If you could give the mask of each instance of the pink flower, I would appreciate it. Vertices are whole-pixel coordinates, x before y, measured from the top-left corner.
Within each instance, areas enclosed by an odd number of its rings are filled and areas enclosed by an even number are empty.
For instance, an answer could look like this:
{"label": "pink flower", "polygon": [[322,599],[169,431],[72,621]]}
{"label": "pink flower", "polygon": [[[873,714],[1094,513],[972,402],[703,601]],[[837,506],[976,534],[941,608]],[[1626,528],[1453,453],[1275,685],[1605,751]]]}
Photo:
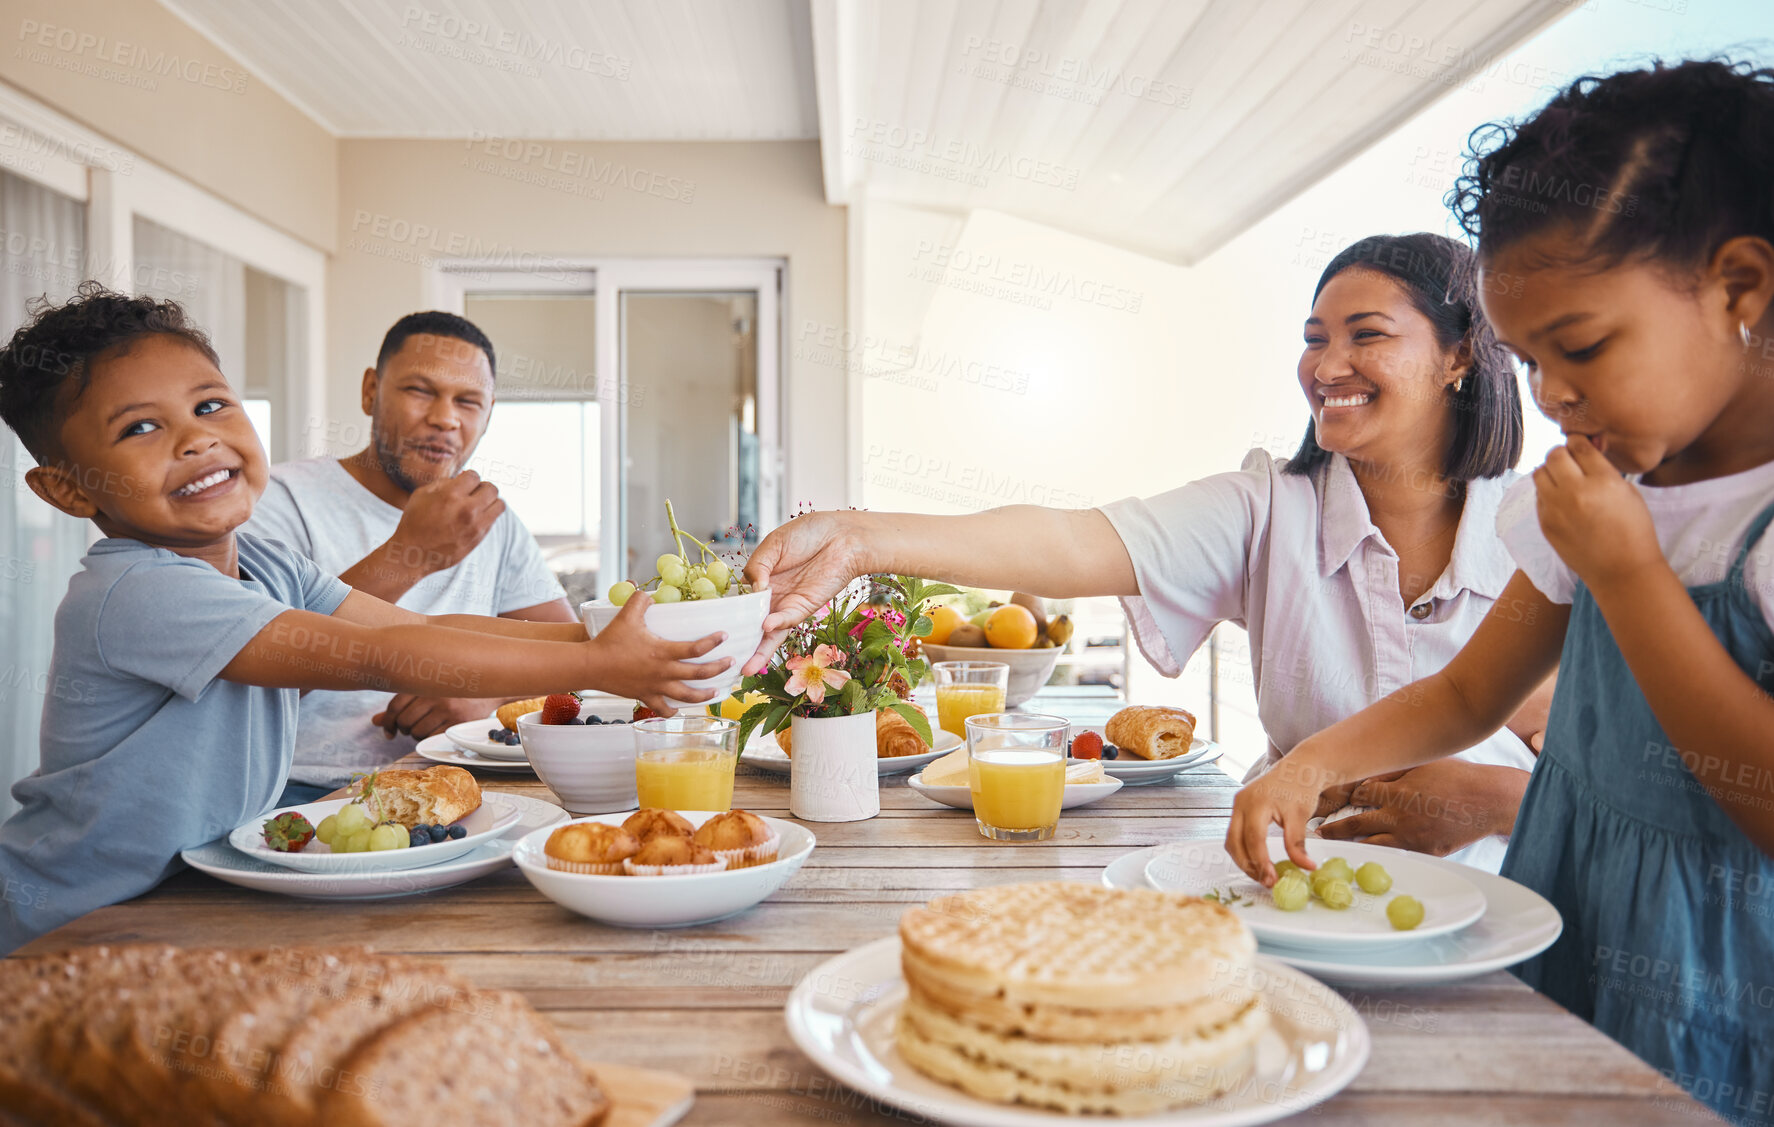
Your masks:
{"label": "pink flower", "polygon": [[[898,611],[890,608],[881,608],[870,605],[861,609],[861,619],[849,630],[850,636],[860,639],[872,619],[879,618],[897,630],[904,627],[906,620],[905,615]],[[909,645],[912,640],[908,637],[899,641],[898,648],[903,652]]]}
{"label": "pink flower", "polygon": [[822,705],[827,688],[840,691],[852,675],[834,667],[842,662],[843,656],[834,646],[823,644],[816,647],[812,654],[789,658],[785,664],[792,674],[785,687],[790,694],[805,694],[813,705]]}

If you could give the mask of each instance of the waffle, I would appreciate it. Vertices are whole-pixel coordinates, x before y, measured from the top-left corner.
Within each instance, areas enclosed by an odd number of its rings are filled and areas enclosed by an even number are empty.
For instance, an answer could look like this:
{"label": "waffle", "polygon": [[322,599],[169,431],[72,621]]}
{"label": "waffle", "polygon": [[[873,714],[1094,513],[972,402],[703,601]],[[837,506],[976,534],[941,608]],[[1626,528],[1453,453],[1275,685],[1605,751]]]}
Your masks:
{"label": "waffle", "polygon": [[1070,1113],[1140,1114],[1209,1099],[1240,1084],[1254,1069],[1256,1044],[1269,1025],[1268,1013],[1250,986],[1255,941],[1239,919],[1221,905],[1177,893],[1110,889],[1083,883],[1049,882],[999,886],[939,898],[901,918],[902,968],[908,991],[895,1031],[899,1052],[916,1069],[982,1098],[1053,1108]]}

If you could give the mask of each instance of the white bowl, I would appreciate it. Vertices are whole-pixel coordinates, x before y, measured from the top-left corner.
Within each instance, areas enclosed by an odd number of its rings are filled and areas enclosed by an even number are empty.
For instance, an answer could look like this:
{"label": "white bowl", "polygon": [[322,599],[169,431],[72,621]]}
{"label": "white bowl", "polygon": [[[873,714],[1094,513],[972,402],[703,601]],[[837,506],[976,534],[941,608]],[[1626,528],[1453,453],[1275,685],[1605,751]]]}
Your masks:
{"label": "white bowl", "polygon": [[[667,604],[654,603],[646,610],[645,625],[656,636],[671,641],[693,641],[718,632],[726,632],[727,640],[706,655],[694,660],[700,663],[729,658],[732,664],[721,674],[688,682],[691,688],[715,691],[709,701],[691,702],[666,698],[674,708],[688,708],[718,701],[740,683],[743,663],[754,654],[762,638],[764,621],[771,605],[768,588],[742,595]],[[589,635],[594,636],[622,610],[602,598],[580,604],[580,614]]]}
{"label": "white bowl", "polygon": [[[541,893],[566,908],[600,922],[624,927],[681,927],[711,922],[745,911],[771,895],[798,871],[815,846],[814,834],[793,822],[764,817],[764,821],[781,835],[777,862],[731,871],[675,876],[615,876],[576,874],[549,869],[543,849],[556,827],[542,828],[521,838],[513,852],[513,861]],[[630,815],[619,813],[575,820],[619,825]],[[678,811],[697,828],[716,812]]]}
{"label": "white bowl", "polygon": [[[519,736],[531,767],[560,800],[564,808],[573,814],[592,814],[631,810],[637,806],[636,747],[632,724],[568,725],[541,725],[539,711],[522,715],[517,720]],[[595,706],[586,703],[581,710],[581,719],[592,714]],[[632,702],[623,702],[627,707],[625,714],[632,713]]]}
{"label": "white bowl", "polygon": [[921,648],[922,655],[931,663],[950,661],[975,661],[1004,663],[1009,667],[1006,708],[1015,707],[1029,700],[1045,686],[1052,674],[1062,651],[1062,647],[1017,650],[986,647],[960,647],[924,643]]}

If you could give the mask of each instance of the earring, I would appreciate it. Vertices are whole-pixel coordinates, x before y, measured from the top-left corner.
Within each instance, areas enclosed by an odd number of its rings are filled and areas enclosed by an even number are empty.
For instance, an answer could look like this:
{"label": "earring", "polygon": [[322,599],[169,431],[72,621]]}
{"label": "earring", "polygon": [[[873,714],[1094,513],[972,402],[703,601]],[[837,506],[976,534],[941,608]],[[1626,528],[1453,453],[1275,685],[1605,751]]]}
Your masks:
{"label": "earring", "polygon": [[1453,390],[1457,395],[1463,388],[1464,377],[1462,376],[1457,378],[1453,385]]}
{"label": "earring", "polygon": [[1740,338],[1745,349],[1752,348],[1752,335],[1745,322],[1740,320]]}

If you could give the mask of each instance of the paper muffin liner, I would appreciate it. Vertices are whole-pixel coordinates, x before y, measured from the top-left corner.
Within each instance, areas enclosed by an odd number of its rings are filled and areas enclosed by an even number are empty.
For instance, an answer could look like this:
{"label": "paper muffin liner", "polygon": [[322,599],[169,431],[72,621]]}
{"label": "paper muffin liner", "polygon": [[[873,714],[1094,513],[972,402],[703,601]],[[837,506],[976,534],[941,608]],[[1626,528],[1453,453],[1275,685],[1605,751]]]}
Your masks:
{"label": "paper muffin liner", "polygon": [[601,863],[570,861],[557,858],[545,853],[545,860],[549,869],[584,875],[624,875],[624,861]]}
{"label": "paper muffin liner", "polygon": [[636,864],[630,859],[625,859],[620,866],[629,876],[698,875],[722,871],[727,867],[726,859],[717,855],[717,861],[707,864],[658,865],[644,865]]}
{"label": "paper muffin liner", "polygon": [[773,863],[778,857],[780,846],[780,833],[771,828],[770,836],[764,841],[749,847],[723,850],[719,849],[713,850],[717,856],[725,859],[727,870],[733,870]]}

